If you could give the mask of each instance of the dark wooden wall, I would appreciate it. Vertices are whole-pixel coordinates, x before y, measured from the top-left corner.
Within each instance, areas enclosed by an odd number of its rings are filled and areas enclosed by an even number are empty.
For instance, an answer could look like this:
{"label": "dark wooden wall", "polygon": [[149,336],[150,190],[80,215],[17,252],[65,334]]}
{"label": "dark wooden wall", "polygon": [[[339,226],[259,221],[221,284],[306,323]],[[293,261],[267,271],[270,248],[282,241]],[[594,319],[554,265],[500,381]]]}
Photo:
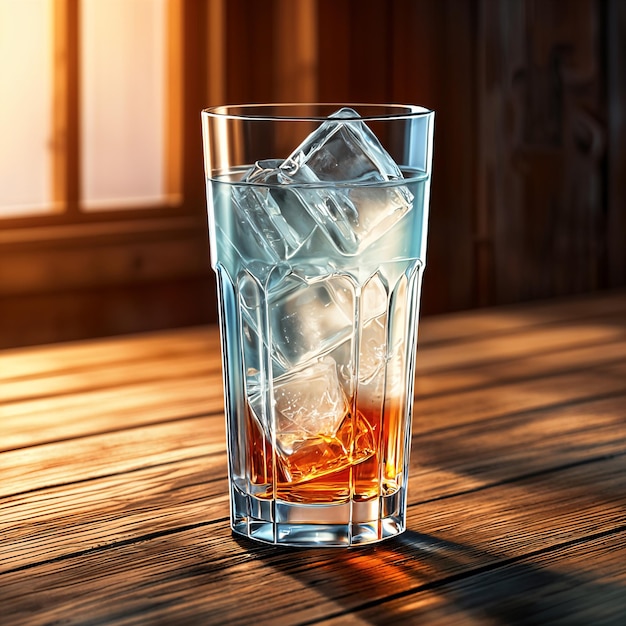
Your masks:
{"label": "dark wooden wall", "polygon": [[[624,4],[577,0],[564,3],[557,0],[530,0],[523,2],[484,3],[479,19],[479,103],[481,132],[478,209],[488,215],[491,264],[490,298],[500,303],[588,291],[623,283],[625,262],[624,190],[609,192],[612,179],[623,179],[625,163],[615,150],[624,144],[624,132],[615,116],[614,107],[624,107],[624,102],[615,91],[626,77],[623,46],[614,30],[618,23],[624,24]],[[608,68],[621,63],[621,70],[611,75]]]}

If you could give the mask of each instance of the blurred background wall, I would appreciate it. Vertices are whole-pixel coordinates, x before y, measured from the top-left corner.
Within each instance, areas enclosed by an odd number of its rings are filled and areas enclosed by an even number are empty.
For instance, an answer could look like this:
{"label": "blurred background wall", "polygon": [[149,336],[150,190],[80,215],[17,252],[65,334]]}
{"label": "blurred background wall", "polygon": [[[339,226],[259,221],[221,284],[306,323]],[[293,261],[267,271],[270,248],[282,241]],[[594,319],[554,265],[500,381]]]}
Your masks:
{"label": "blurred background wall", "polygon": [[[435,152],[428,259],[423,296],[423,314],[569,295],[626,286],[626,2],[620,0],[157,0],[0,0],[0,57],[13,60],[0,66],[4,107],[0,111],[0,247],[0,346],[5,347],[215,322],[214,282],[209,269],[199,111],[215,104],[274,101],[397,102],[421,104],[436,110]],[[41,162],[43,191],[36,201],[11,190],[23,176],[26,196],[34,186],[35,162]],[[32,119],[48,121],[35,138]],[[32,90],[50,83],[43,96]],[[46,79],[36,79],[35,65]],[[29,111],[34,101],[44,109]]]}

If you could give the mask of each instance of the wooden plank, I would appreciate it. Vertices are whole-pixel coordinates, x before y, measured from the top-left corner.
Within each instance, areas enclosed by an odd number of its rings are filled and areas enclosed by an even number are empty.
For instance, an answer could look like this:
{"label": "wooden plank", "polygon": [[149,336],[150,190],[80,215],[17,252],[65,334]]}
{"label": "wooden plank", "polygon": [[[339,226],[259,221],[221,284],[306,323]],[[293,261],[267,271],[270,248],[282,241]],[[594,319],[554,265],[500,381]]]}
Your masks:
{"label": "wooden plank", "polygon": [[[392,82],[391,86],[392,102],[421,105],[435,110],[438,117],[443,98],[441,91],[443,81],[441,74],[444,63],[451,59],[443,59],[440,54],[441,42],[440,37],[432,37],[433,30],[442,34],[446,28],[445,14],[455,13],[455,7],[448,2],[431,3],[426,0],[395,0],[385,8],[391,20],[391,28],[389,65],[385,70]],[[455,17],[465,12],[465,8],[457,4]],[[460,41],[461,46],[465,45],[466,41]]]}
{"label": "wooden plank", "polygon": [[273,62],[275,91],[274,96],[276,102],[312,103],[317,101],[317,29],[315,0],[300,0],[296,3],[289,0],[275,0],[275,56]]}
{"label": "wooden plank", "polygon": [[[155,379],[127,385],[11,403],[2,407],[3,435],[0,445],[4,450],[69,437],[83,436],[126,426],[152,423],[223,410],[221,372],[214,370],[178,378]],[[623,391],[625,384],[622,374],[625,366],[617,364],[596,368],[592,371],[575,371],[536,380],[513,381],[493,387],[473,389],[458,393],[416,399],[414,411],[416,430],[432,428],[434,424],[453,424],[488,419],[498,415],[573,402]],[[63,415],[62,421],[43,421],[42,415]]]}
{"label": "wooden plank", "polygon": [[411,506],[430,499],[434,500],[486,488],[490,486],[569,466],[580,465],[616,455],[626,455],[626,416],[624,412],[626,390],[623,395],[561,407],[519,413],[482,423],[468,423],[451,429],[444,427],[424,432],[417,431],[413,438],[410,475],[412,490],[410,496]]}
{"label": "wooden plank", "polygon": [[[441,584],[422,581],[421,587],[409,594],[398,594],[392,601],[370,602],[362,609],[352,613],[338,610],[333,617],[324,619],[324,624],[367,624],[390,623],[391,620],[432,625],[506,623],[545,624],[564,623],[581,626],[592,624],[621,624],[626,614],[626,596],[623,591],[626,580],[623,560],[626,549],[626,532],[606,537],[599,537],[581,544],[577,543],[522,559],[515,559],[502,566],[493,568],[488,567]],[[403,566],[407,576],[411,576],[414,570],[411,566]]]}
{"label": "wooden plank", "polygon": [[439,369],[459,369],[479,365],[542,355],[548,353],[595,345],[600,346],[613,342],[626,340],[626,325],[623,317],[621,316],[599,321],[593,320],[576,323],[561,323],[533,328],[517,333],[504,334],[491,333],[475,338],[471,337],[462,342],[443,342],[436,346],[427,346],[427,350],[418,349],[417,366],[420,372],[435,371]]}
{"label": "wooden plank", "polygon": [[[594,343],[580,348],[564,349],[520,357],[510,360],[503,360],[453,369],[453,365],[448,369],[428,368],[433,362],[433,358],[423,358],[419,351],[417,360],[416,397],[423,399],[429,396],[453,393],[487,387],[522,379],[529,380],[595,368],[604,364],[610,364],[622,362],[626,353],[626,339],[612,342],[599,344]],[[450,360],[454,359],[453,350],[448,350]],[[444,355],[437,355],[442,363]]]}
{"label": "wooden plank", "polygon": [[[223,411],[223,402],[221,374],[217,373],[212,377],[205,375],[188,376],[179,380],[145,382],[127,386],[21,402],[2,407],[3,428],[1,449],[10,449],[33,446],[52,441],[80,437],[101,432],[120,430],[128,427],[179,419],[190,416]],[[62,416],[62,420],[46,419],[47,416]]]}
{"label": "wooden plank", "polygon": [[[182,186],[183,202],[182,209],[202,218],[206,221],[206,198],[202,140],[200,122],[200,111],[207,106],[207,76],[208,60],[206,54],[207,25],[208,21],[207,15],[208,11],[206,2],[181,2],[183,26],[182,46],[183,93],[182,102]],[[201,255],[198,260],[209,259],[207,255]],[[207,232],[206,226],[202,231]]]}
{"label": "wooden plank", "polygon": [[[241,104],[265,102],[274,102],[274,82],[273,63],[275,56],[275,4],[273,0],[262,3],[248,2],[244,0],[229,0],[225,5],[225,46],[226,102],[219,103]],[[234,81],[231,77],[238,77]]]}
{"label": "wooden plank", "polygon": [[139,468],[117,463],[117,472],[94,479],[76,480],[75,484],[46,488],[44,492],[28,493],[0,499],[0,530],[2,537],[0,544],[0,578],[3,571],[24,567],[137,537],[176,530],[189,526],[225,521],[229,512],[225,454],[213,454],[209,445],[188,446],[184,454],[176,455],[174,448],[169,452],[170,462],[163,453],[157,465],[149,465],[146,457]]}
{"label": "wooden plank", "polygon": [[[406,50],[406,40],[412,41],[410,48],[416,46],[421,54],[411,65],[412,76],[403,91],[413,90],[412,100],[436,110],[431,205],[429,220],[427,267],[424,277],[423,306],[425,312],[439,312],[464,309],[489,303],[477,263],[483,242],[477,229],[475,192],[478,142],[477,113],[476,12],[476,3],[447,0],[432,2],[411,0],[409,4],[417,5],[417,12],[406,26],[414,32],[398,44]],[[421,39],[420,43],[413,43],[413,37]],[[432,82],[424,84],[425,76]],[[401,11],[398,19],[404,19]]]}
{"label": "wooden plank", "polygon": [[[0,497],[11,497],[18,494],[65,485],[136,472],[145,468],[167,465],[190,458],[199,458],[203,455],[221,455],[218,473],[210,476],[211,480],[226,476],[226,444],[223,414],[218,414],[177,420],[166,424],[149,425],[139,428],[129,428],[108,433],[4,452],[0,458],[1,482]],[[205,467],[213,467],[209,458]]]}
{"label": "wooden plank", "polygon": [[[626,400],[626,394],[607,398],[587,401],[561,407],[517,412],[509,416],[480,423],[467,422],[452,429],[446,426],[446,414],[433,424],[419,419],[414,426],[412,466],[411,474],[418,484],[420,500],[449,494],[454,488],[463,491],[514,477],[516,472],[526,474],[621,452],[624,444],[624,419],[621,408]],[[6,452],[1,457],[2,480],[0,495],[6,496],[71,482],[76,477],[82,481],[165,463],[199,453],[195,446],[206,446],[211,453],[218,451],[225,453],[224,419],[221,413],[191,418],[89,436]],[[477,459],[462,455],[467,449],[483,451]],[[224,475],[226,466],[224,460],[219,471]]]}
{"label": "wooden plank", "polygon": [[9,250],[0,252],[0,295],[7,296],[45,292],[56,290],[60,291],[118,284],[132,284],[180,277],[205,275],[209,270],[207,237],[196,232],[153,232],[142,241],[134,240],[111,241],[94,245],[87,250],[77,241],[70,245],[53,245],[42,247],[33,255],[33,250],[25,249],[21,251]]}
{"label": "wooden plank", "polygon": [[478,335],[482,337],[528,329],[534,326],[551,325],[584,320],[601,324],[605,316],[626,319],[626,293],[623,289],[593,293],[589,295],[506,306],[501,306],[426,317],[420,322],[420,345],[443,341],[454,341]]}
{"label": "wooden plank", "polygon": [[205,50],[208,74],[207,79],[207,98],[206,107],[213,106],[219,106],[227,103],[225,94],[226,88],[226,67],[225,10],[226,0],[210,0],[207,5],[207,38]]}
{"label": "wooden plank", "polygon": [[316,21],[318,26],[317,39],[318,71],[318,93],[320,102],[341,102],[348,103],[354,101],[350,88],[351,68],[350,47],[354,32],[351,28],[352,8],[349,0],[317,0],[317,7],[318,11]]}
{"label": "wooden plank", "polygon": [[[189,377],[207,376],[207,381],[214,381],[216,372],[221,376],[220,364],[208,359],[206,355],[199,354],[191,356],[174,356],[115,366],[104,366],[98,369],[70,372],[34,379],[30,378],[4,383],[1,397],[4,402],[27,402],[43,398],[50,398],[57,395],[79,394],[114,388],[119,389],[134,384],[173,380]],[[163,371],[169,371],[171,375],[164,377]]]}
{"label": "wooden plank", "polygon": [[562,406],[572,406],[583,401],[622,395],[626,388],[626,364],[619,363],[596,368],[592,371],[567,373],[536,380],[532,379],[500,384],[496,386],[416,399],[413,414],[413,428],[415,433],[422,433],[441,428],[450,428],[458,425],[498,419],[503,416],[538,410],[556,409]]}
{"label": "wooden plank", "polygon": [[[207,328],[157,334],[139,338],[114,339],[107,343],[101,341],[32,349],[0,352],[1,400],[7,402],[58,393],[73,393],[149,380],[175,378],[194,373],[212,372],[220,365],[214,354],[220,349],[217,330]],[[482,380],[497,375],[501,379],[519,374],[525,376],[544,374],[568,368],[588,366],[618,358],[626,336],[626,327],[620,328],[621,318],[606,319],[604,324],[561,324],[555,328],[543,326],[505,337],[496,333],[492,338],[466,339],[462,345],[443,343],[420,346],[417,359],[418,391],[432,392],[432,379],[437,379],[436,373],[448,370],[448,379],[455,381],[464,374],[470,380]],[[569,353],[567,357],[561,354],[564,350]]]}
{"label": "wooden plank", "polygon": [[[476,311],[424,319],[420,328],[420,356],[417,367],[433,360],[432,354],[445,354],[446,350],[432,350],[433,344],[450,343],[460,340],[491,341],[494,347],[499,345],[502,356],[516,341],[524,343],[524,336],[507,337],[507,333],[517,333],[530,330],[529,341],[536,343],[551,341],[550,349],[554,350],[556,342],[548,336],[553,333],[557,344],[570,334],[570,342],[577,342],[581,336],[585,343],[595,338],[614,340],[625,326],[626,298],[621,292],[600,297],[597,303],[590,299],[570,300],[558,303],[551,307],[547,304],[512,308],[503,307],[486,311]],[[136,361],[149,359],[163,351],[167,354],[196,349],[202,352],[217,346],[217,328],[188,329],[123,338],[72,344],[0,351],[0,380],[5,382],[14,378],[51,374],[58,369],[100,367],[104,364],[128,359],[131,353]],[[513,356],[520,357],[519,348],[514,347]],[[460,351],[453,346],[448,352],[454,354]],[[148,343],[154,344],[154,349],[146,349]],[[533,337],[534,327],[539,334]],[[587,319],[594,313],[595,319]],[[584,335],[588,328],[591,334]],[[464,362],[455,362],[460,367]]]}
{"label": "wooden plank", "polygon": [[[347,40],[349,59],[349,93],[351,102],[365,102],[380,103],[393,102],[393,96],[391,92],[392,80],[391,67],[392,63],[390,10],[382,10],[378,0],[347,0],[350,6],[349,21],[350,35]],[[346,37],[345,31],[339,37]],[[331,67],[336,63],[336,57]]]}
{"label": "wooden plank", "polygon": [[[621,453],[624,449],[625,427],[621,408],[626,400],[626,395],[580,403],[576,406],[517,414],[484,424],[468,424],[453,430],[442,428],[414,434],[410,477],[416,484],[411,501],[420,501],[448,496],[456,491],[465,492],[514,478],[517,474],[525,475]],[[213,479],[223,477],[226,472],[224,422],[221,413],[88,437],[7,452],[1,457],[2,481],[0,496],[10,496],[70,483],[74,480],[85,481],[173,462],[192,456],[220,453],[225,457],[215,461]],[[481,454],[472,456],[468,451]]]}
{"label": "wooden plank", "polygon": [[[241,624],[259,620],[259,603],[267,608],[273,622],[296,623],[319,619],[358,608],[364,603],[376,602],[423,588],[425,584],[444,583],[469,574],[478,567],[495,570],[542,551],[554,551],[601,536],[609,537],[624,531],[623,504],[624,462],[622,458],[532,479],[409,509],[409,531],[402,538],[365,550],[305,550],[295,551],[228,540],[225,522],[181,528],[179,532],[157,532],[123,540],[35,565],[25,570],[14,569],[1,575],[4,616],[28,616],[34,612],[45,623],[71,613],[77,619],[88,615],[90,620],[132,623],[136,619],[202,619]],[[33,600],[32,589],[47,600],[44,604]]]}
{"label": "wooden plank", "polygon": [[148,363],[154,359],[192,355],[196,353],[205,353],[215,359],[214,351],[219,344],[217,330],[203,327],[164,331],[94,340],[11,349],[0,351],[0,379],[3,384],[14,380],[62,375],[66,373],[94,369],[122,367],[128,364]]}
{"label": "wooden plank", "polygon": [[[61,228],[58,237],[37,241],[42,229],[35,229],[34,241],[16,241],[0,248],[0,348],[62,341],[181,325],[205,323],[216,319],[214,279],[209,267],[207,239],[203,225],[196,220],[183,218],[168,224],[168,220],[146,218],[145,226],[127,216],[116,225]],[[10,241],[18,231],[11,230]]]}
{"label": "wooden plank", "polygon": [[[158,343],[145,339],[144,346],[138,341],[115,340],[109,350],[108,344],[90,344],[67,347],[68,355],[63,359],[63,349],[44,350],[40,362],[35,350],[32,355],[21,352],[15,360],[16,369],[23,373],[31,367],[53,368],[58,358],[62,363],[58,372],[32,377],[23,375],[3,382],[0,387],[0,397],[4,405],[0,410],[5,419],[0,445],[0,449],[8,446],[10,430],[14,428],[23,436],[25,424],[21,418],[9,421],[8,414],[33,413],[35,422],[42,406],[48,406],[54,395],[84,394],[144,384],[159,385],[159,381],[180,381],[189,377],[196,381],[204,379],[198,386],[203,389],[212,388],[211,399],[205,408],[217,406],[214,401],[221,391],[221,367],[214,357],[220,343],[214,334],[204,336],[198,333],[179,335],[180,341]],[[626,353],[626,340],[575,349],[521,357],[510,360],[491,362],[454,369],[460,351],[448,346],[436,349],[445,354],[419,353],[416,386],[416,396],[421,400],[432,396],[481,389],[501,383],[512,383],[521,378],[531,381],[542,377],[571,373],[621,361]],[[91,365],[82,369],[80,365],[83,359],[91,361]],[[45,433],[46,427],[44,423],[37,430],[41,437]],[[147,347],[161,348],[161,354],[150,352]],[[94,354],[83,354],[92,345]],[[115,364],[114,355],[119,354],[119,365]],[[445,367],[448,357],[451,364],[449,370]],[[21,408],[9,404],[26,403]],[[27,445],[30,441],[22,439],[20,445]]]}

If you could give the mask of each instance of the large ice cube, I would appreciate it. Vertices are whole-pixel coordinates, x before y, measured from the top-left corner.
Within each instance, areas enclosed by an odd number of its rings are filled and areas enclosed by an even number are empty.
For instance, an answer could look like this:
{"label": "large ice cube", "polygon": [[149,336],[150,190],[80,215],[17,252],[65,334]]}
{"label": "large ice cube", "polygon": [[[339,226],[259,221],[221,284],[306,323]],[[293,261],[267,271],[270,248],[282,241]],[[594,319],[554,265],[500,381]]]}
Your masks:
{"label": "large ice cube", "polygon": [[291,454],[297,444],[311,438],[332,437],[340,427],[348,409],[348,404],[338,379],[335,360],[327,356],[313,363],[304,369],[287,373],[275,379],[273,383],[276,423],[276,439],[279,446],[285,454]]}
{"label": "large ice cube", "polygon": [[302,142],[284,162],[280,167],[292,176],[305,166],[315,174],[317,180],[336,182],[377,182],[404,178],[402,172],[367,125],[360,119],[360,115],[353,109],[346,106],[333,114]]}
{"label": "large ice cube", "polygon": [[355,284],[348,276],[334,275],[324,279],[312,279],[306,276],[306,266],[284,278],[269,295],[269,308],[271,339],[271,348],[273,356],[285,368],[293,367],[318,356],[329,353],[352,335],[355,319]]}
{"label": "large ice cube", "polygon": [[375,438],[370,425],[360,414],[350,417],[349,404],[337,376],[337,365],[333,359],[327,356],[301,370],[284,375],[274,380],[275,432],[278,473],[287,481],[297,483],[310,480],[329,473],[345,469],[370,457],[375,453]]}
{"label": "large ice cube", "polygon": [[292,181],[285,171],[279,168],[280,161],[276,160],[258,161],[242,178],[243,185],[233,186],[233,203],[240,222],[249,226],[249,236],[256,239],[270,259],[276,261],[291,258],[315,231],[316,224],[302,204],[300,196],[292,191],[288,184]]}
{"label": "large ice cube", "polygon": [[402,172],[372,132],[353,109],[343,108],[331,116],[282,162],[276,159],[258,161],[242,178],[243,185],[233,186],[233,202],[239,223],[250,227],[250,233],[270,260],[289,259],[311,239],[317,225],[340,253],[347,255],[357,254],[388,231],[412,206],[413,196],[406,186],[396,183],[403,179]]}
{"label": "large ice cube", "polygon": [[310,214],[330,240],[342,254],[355,255],[386,233],[412,206],[413,196],[406,186],[393,182],[403,179],[402,172],[372,132],[353,109],[344,108],[334,114],[314,132],[281,164],[280,168],[289,180],[300,185],[293,188]]}

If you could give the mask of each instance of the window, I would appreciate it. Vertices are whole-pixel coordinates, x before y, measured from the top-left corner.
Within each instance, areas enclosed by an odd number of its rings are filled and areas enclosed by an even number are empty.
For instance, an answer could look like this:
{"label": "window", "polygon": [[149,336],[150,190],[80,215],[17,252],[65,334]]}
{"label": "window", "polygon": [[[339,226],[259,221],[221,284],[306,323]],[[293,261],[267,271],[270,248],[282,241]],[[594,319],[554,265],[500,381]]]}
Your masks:
{"label": "window", "polygon": [[206,225],[200,110],[211,103],[208,76],[209,25],[219,33],[225,0],[190,2],[183,0],[0,0],[0,297],[0,347],[29,344],[196,323],[214,319]]}
{"label": "window", "polygon": [[179,81],[180,37],[176,30],[180,23],[181,3],[165,0],[0,0],[0,80],[7,94],[0,101],[0,134],[7,139],[0,144],[0,169],[4,180],[0,188],[0,217],[71,212],[75,210],[84,212],[174,205],[180,202],[179,176],[180,156],[172,139],[180,124],[179,92],[171,88]]}

